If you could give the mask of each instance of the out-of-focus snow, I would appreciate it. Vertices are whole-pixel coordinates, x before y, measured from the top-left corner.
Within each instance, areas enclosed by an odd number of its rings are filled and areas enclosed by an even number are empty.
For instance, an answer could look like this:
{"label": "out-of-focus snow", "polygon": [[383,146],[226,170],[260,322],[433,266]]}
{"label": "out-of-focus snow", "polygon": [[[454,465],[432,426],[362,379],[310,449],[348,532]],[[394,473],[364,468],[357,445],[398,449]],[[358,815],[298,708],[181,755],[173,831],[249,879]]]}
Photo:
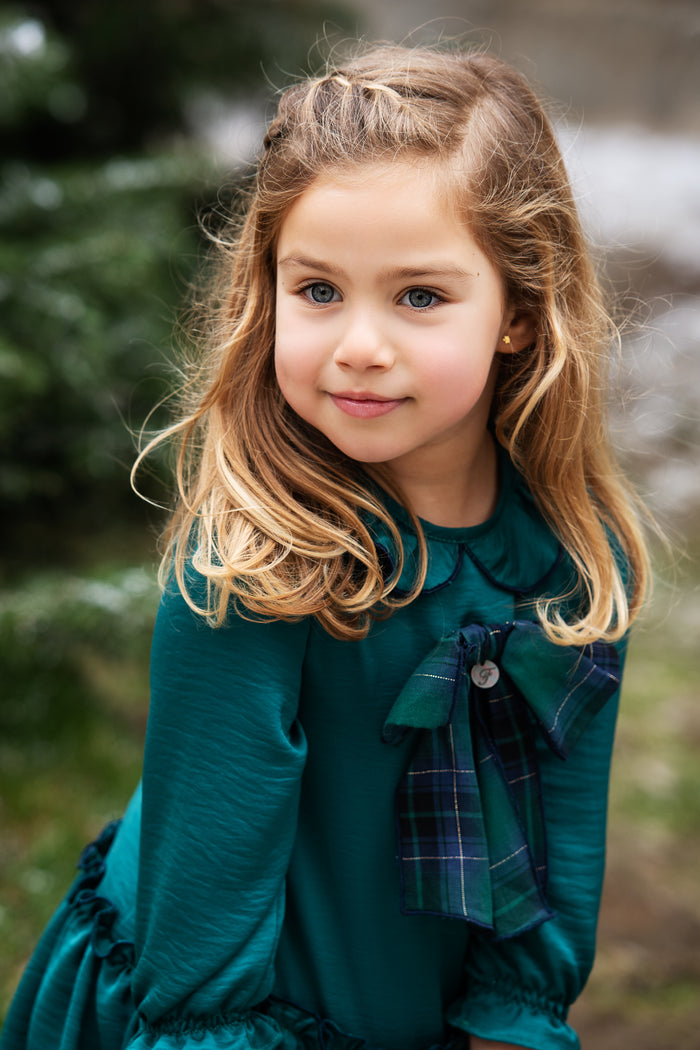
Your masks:
{"label": "out-of-focus snow", "polygon": [[559,138],[583,218],[596,242],[610,248],[646,247],[672,267],[700,275],[700,140],[678,135],[664,135],[633,126],[589,127],[574,128],[566,126],[559,129]]}
{"label": "out-of-focus snow", "polygon": [[[618,385],[621,396],[613,414],[617,442],[637,472],[651,506],[667,520],[696,513],[700,507],[700,140],[675,134],[666,135],[633,126],[563,127],[557,130],[582,217],[593,241],[630,271],[631,290],[648,269],[651,279],[642,281],[645,293],[651,297],[647,309],[649,320],[624,339]],[[661,283],[654,284],[654,270],[662,273]]]}

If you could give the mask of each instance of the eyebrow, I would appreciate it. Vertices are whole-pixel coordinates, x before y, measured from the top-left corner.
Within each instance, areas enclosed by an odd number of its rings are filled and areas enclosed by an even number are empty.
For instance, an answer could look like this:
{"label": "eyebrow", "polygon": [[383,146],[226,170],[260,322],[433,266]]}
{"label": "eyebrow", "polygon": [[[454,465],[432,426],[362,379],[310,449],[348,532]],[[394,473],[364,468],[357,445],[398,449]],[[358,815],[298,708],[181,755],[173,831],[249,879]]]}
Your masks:
{"label": "eyebrow", "polygon": [[[474,273],[437,260],[418,266],[411,266],[391,268],[382,272],[379,277],[389,280],[430,278],[465,279],[474,277]],[[343,270],[332,263],[306,256],[296,255],[290,255],[278,260],[278,267],[294,267],[322,271],[332,276],[340,277],[344,276]]]}

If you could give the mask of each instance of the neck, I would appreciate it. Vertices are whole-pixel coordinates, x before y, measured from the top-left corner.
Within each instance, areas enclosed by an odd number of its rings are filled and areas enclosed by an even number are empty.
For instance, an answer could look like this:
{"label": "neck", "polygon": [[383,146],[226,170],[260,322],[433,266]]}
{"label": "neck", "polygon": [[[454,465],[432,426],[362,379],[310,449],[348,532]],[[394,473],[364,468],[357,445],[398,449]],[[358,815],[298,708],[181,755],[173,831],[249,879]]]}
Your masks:
{"label": "neck", "polygon": [[494,513],[498,498],[498,473],[496,448],[490,433],[486,432],[479,448],[473,450],[472,454],[435,472],[434,460],[423,464],[413,456],[410,468],[403,471],[400,463],[392,463],[391,473],[412,510],[421,518],[439,526],[459,528],[481,524]]}

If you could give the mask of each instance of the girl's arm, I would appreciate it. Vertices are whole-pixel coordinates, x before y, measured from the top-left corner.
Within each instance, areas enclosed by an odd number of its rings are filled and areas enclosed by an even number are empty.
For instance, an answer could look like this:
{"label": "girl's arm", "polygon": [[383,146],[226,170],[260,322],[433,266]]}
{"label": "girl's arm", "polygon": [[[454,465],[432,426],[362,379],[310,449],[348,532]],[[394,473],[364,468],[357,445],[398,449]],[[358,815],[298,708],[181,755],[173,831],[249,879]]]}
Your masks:
{"label": "girl's arm", "polygon": [[[556,757],[542,740],[537,743],[542,783],[548,846],[548,900],[557,917],[526,933],[500,943],[479,932],[471,936],[466,963],[465,994],[450,1007],[448,1023],[471,1034],[471,1048],[526,1047],[536,1050],[579,1050],[579,1039],[567,1022],[568,1009],[582,991],[593,964],[597,920],[604,872],[607,798],[611,754],[619,696],[615,695],[589,725],[566,762]],[[622,661],[625,644],[619,646]]]}
{"label": "girl's arm", "polygon": [[307,624],[254,623],[233,615],[226,626],[214,629],[188,608],[180,593],[166,593],[155,627],[151,679],[151,703],[144,764],[142,825],[136,924],[137,958],[133,986],[138,1023],[128,1050],[221,1050],[244,1050],[261,1045],[272,1050],[286,1041],[276,1021],[256,1009],[270,993],[274,979],[274,961],[284,910],[284,881],[295,836],[300,785],[306,751],[305,738],[296,720]]}

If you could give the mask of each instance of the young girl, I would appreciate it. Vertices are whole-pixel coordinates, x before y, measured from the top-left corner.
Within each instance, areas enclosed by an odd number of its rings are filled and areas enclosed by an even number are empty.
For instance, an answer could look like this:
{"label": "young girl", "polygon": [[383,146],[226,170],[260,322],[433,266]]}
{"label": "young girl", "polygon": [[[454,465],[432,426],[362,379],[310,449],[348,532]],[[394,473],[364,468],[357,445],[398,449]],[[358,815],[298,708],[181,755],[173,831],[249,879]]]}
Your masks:
{"label": "young girl", "polygon": [[284,93],[268,131],[240,237],[225,255],[200,336],[206,344],[191,403],[167,436],[180,435],[179,502],[170,524],[152,661],[152,697],[142,784],[119,826],[110,826],[81,859],[82,873],[31,960],[5,1027],[1,1050],[195,1050],[325,1050],[513,1047],[573,1048],[579,1041],[565,1019],[591,968],[603,870],[607,784],[624,639],[646,589],[646,558],[632,502],[610,455],[603,422],[603,371],[612,333],[600,301],[560,154],[541,107],[519,75],[496,57],[379,48]]}

